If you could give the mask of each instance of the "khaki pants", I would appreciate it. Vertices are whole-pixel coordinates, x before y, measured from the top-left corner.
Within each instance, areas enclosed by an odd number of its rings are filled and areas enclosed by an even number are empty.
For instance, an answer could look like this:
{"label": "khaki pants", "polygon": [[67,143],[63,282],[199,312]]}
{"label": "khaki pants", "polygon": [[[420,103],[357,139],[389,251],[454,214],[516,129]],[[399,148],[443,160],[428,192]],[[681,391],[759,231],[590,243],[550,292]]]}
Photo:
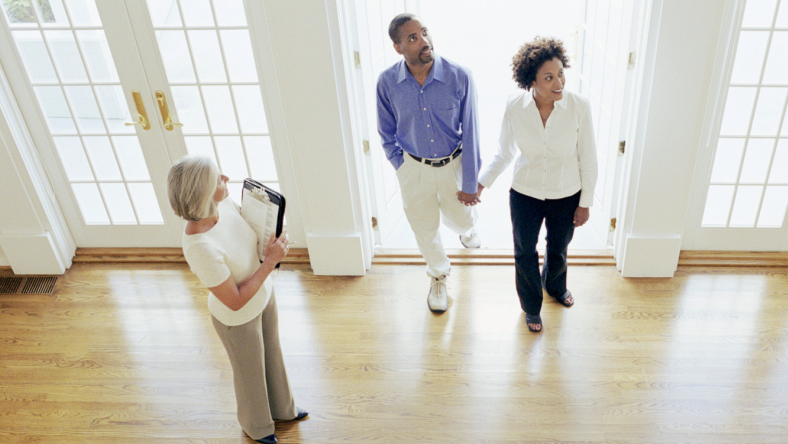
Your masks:
{"label": "khaki pants", "polygon": [[238,419],[245,433],[255,440],[274,434],[274,419],[293,419],[296,415],[296,410],[286,373],[278,334],[278,312],[273,291],[269,303],[261,314],[248,323],[237,326],[227,326],[212,317],[214,327],[226,350],[232,366]]}
{"label": "khaki pants", "polygon": [[427,264],[426,271],[429,276],[436,277],[449,274],[451,266],[443,245],[439,230],[442,217],[445,225],[459,235],[466,235],[474,226],[477,216],[475,207],[466,206],[458,200],[456,193],[462,188],[462,154],[443,167],[435,167],[419,163],[404,152],[403,157],[404,161],[396,173],[400,186],[405,214],[414,233],[419,249]]}

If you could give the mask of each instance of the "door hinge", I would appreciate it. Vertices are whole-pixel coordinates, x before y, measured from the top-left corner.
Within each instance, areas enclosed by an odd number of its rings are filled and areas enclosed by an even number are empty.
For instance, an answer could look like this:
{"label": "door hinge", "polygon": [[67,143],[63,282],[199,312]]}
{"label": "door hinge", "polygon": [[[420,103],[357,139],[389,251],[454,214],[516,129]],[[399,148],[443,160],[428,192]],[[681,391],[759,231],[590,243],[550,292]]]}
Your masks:
{"label": "door hinge", "polygon": [[627,69],[630,70],[634,68],[635,66],[636,57],[636,53],[634,51],[629,53],[628,64],[628,65]]}
{"label": "door hinge", "polygon": [[373,229],[377,229],[378,225],[377,219],[376,217],[372,217],[371,220]]}
{"label": "door hinge", "polygon": [[619,155],[623,155],[625,152],[625,148],[626,142],[624,141],[620,141],[619,143],[618,152],[619,150]]}
{"label": "door hinge", "polygon": [[368,140],[363,140],[363,152],[367,154],[369,153],[370,149],[370,145]]}
{"label": "door hinge", "polygon": [[360,68],[361,67],[360,54],[358,51],[354,51],[354,54],[353,52],[355,66],[356,68]]}
{"label": "door hinge", "polygon": [[615,218],[611,218],[610,225],[610,230],[611,232],[615,230],[616,226],[617,219]]}

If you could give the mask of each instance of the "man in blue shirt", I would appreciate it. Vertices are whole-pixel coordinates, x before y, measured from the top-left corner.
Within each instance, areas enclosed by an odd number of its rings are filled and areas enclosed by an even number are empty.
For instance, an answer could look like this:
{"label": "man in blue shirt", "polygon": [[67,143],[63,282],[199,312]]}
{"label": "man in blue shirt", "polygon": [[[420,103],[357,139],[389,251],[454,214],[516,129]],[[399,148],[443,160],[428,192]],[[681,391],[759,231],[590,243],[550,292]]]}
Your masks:
{"label": "man in blue shirt", "polygon": [[470,71],[434,53],[431,37],[419,18],[411,14],[400,14],[392,20],[388,30],[395,49],[404,58],[380,74],[377,87],[378,128],[386,155],[395,168],[401,191],[404,210],[426,263],[431,282],[428,305],[433,312],[442,313],[449,307],[445,281],[450,272],[450,262],[444,250],[439,231],[442,214],[446,225],[460,236],[460,240],[466,248],[479,248],[480,240],[474,229],[476,212],[473,206],[480,202],[478,195],[478,175],[481,163],[478,144],[478,127],[476,91]]}

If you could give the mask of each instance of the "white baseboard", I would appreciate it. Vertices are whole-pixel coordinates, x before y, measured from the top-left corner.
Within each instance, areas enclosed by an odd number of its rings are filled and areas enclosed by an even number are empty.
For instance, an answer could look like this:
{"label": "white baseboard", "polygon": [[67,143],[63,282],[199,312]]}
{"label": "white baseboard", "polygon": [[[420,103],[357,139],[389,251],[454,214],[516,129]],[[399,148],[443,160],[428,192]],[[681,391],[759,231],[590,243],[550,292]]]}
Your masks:
{"label": "white baseboard", "polygon": [[315,275],[334,275],[363,276],[366,272],[361,234],[330,236],[318,235],[307,233],[307,244],[311,266]]}
{"label": "white baseboard", "polygon": [[631,235],[627,237],[624,249],[624,255],[621,270],[622,277],[673,277],[677,268],[681,246],[681,236],[676,234],[662,237],[651,236],[651,237]]}
{"label": "white baseboard", "polygon": [[62,275],[67,267],[61,259],[51,234],[47,232],[30,234],[14,234],[0,235],[0,247],[5,255],[8,262],[15,274],[24,275]]}

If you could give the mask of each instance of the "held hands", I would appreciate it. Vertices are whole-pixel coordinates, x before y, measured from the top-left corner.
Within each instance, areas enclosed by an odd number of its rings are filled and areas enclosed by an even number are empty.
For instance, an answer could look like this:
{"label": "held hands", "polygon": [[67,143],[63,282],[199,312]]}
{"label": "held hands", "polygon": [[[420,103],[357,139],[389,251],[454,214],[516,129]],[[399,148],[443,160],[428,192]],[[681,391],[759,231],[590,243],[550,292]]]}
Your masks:
{"label": "held hands", "polygon": [[477,189],[477,193],[471,194],[466,193],[461,190],[456,193],[458,200],[462,202],[466,206],[473,206],[482,202],[479,198],[484,187],[480,184],[478,184]]}
{"label": "held hands", "polygon": [[265,261],[270,261],[274,264],[279,263],[287,254],[289,250],[289,243],[286,230],[283,230],[282,234],[277,238],[272,234],[266,247],[265,252]]}
{"label": "held hands", "polygon": [[577,208],[574,214],[574,218],[573,222],[575,227],[579,227],[585,224],[589,220],[590,214],[590,208],[578,207]]}

